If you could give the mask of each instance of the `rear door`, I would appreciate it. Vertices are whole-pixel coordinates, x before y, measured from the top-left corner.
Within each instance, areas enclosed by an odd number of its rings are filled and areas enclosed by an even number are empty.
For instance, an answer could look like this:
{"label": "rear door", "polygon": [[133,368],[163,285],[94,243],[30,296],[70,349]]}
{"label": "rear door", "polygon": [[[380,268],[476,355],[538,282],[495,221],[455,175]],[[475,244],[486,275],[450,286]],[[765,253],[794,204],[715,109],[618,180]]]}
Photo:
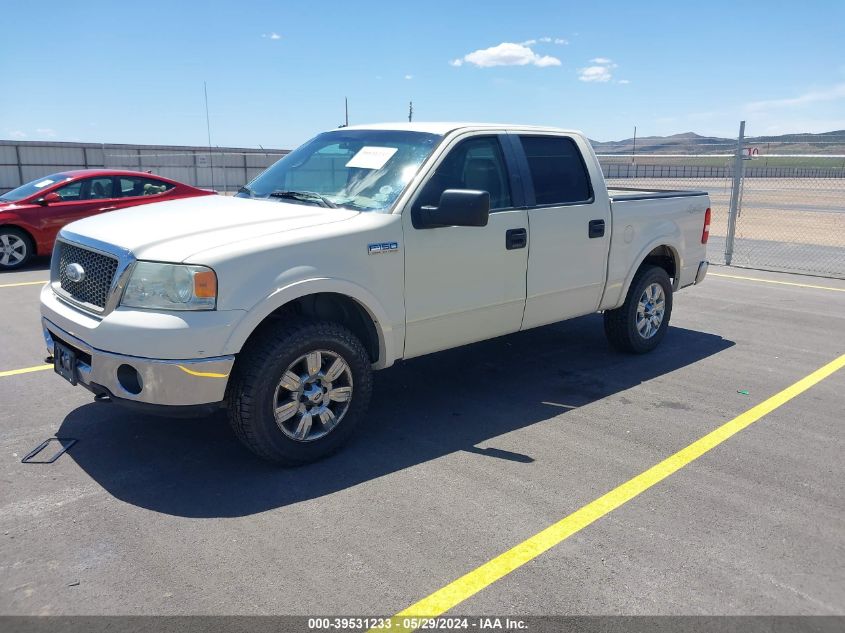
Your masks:
{"label": "rear door", "polygon": [[[455,140],[403,215],[403,229],[405,254],[406,358],[489,338],[519,330],[525,302],[527,255],[527,214],[519,181],[512,178],[517,170],[506,134],[484,134]],[[414,226],[414,210],[424,205],[436,205],[445,189],[468,189],[489,191],[491,198],[491,211],[487,226],[422,228]]]}
{"label": "rear door", "polygon": [[[509,135],[523,166],[531,238],[529,247],[526,306],[522,327],[526,329],[597,311],[604,288],[610,236],[610,211],[606,196],[596,195],[578,140],[569,135],[525,133]],[[597,187],[604,187],[603,182],[598,182]]]}

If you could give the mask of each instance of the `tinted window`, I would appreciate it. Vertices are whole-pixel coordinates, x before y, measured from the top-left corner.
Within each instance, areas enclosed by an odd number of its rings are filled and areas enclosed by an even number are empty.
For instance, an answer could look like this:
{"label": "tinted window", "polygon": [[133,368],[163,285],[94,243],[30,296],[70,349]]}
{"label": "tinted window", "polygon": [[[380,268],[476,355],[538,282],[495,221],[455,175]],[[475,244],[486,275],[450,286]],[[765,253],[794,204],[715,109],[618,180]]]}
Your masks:
{"label": "tinted window", "polygon": [[104,199],[113,197],[113,179],[110,177],[100,177],[98,178],[93,178],[87,181],[88,185],[88,190],[87,195],[88,199]]}
{"label": "tinted window", "polygon": [[150,178],[124,176],[119,178],[120,186],[119,197],[129,197],[153,195],[161,194],[173,188],[172,184]]}
{"label": "tinted window", "polygon": [[472,189],[490,192],[491,209],[511,208],[512,202],[507,172],[501,149],[497,137],[489,136],[469,139],[460,143],[452,149],[441,163],[424,188],[417,203],[420,206],[437,206],[442,192],[447,189]]}
{"label": "tinted window", "polygon": [[77,181],[60,188],[54,191],[62,198],[63,201],[76,201],[84,199],[82,195],[82,181]]}
{"label": "tinted window", "polygon": [[588,175],[579,150],[572,139],[564,137],[544,137],[522,136],[520,138],[527,157],[533,183],[537,205],[563,204],[588,201],[592,198],[592,194]]}

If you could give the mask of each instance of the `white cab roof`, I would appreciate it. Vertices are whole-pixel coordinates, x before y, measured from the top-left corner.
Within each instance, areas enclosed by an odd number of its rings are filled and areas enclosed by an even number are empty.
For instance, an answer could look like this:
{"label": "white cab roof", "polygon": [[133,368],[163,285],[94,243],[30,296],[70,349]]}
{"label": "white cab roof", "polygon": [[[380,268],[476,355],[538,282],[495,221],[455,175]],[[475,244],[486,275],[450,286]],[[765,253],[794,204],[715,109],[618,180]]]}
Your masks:
{"label": "white cab roof", "polygon": [[461,122],[394,122],[392,123],[382,123],[358,125],[354,125],[342,129],[359,130],[397,130],[422,132],[443,135],[453,131],[470,129],[474,130],[493,129],[497,130],[506,129],[528,130],[542,132],[563,132],[573,134],[582,134],[577,131],[545,126]]}

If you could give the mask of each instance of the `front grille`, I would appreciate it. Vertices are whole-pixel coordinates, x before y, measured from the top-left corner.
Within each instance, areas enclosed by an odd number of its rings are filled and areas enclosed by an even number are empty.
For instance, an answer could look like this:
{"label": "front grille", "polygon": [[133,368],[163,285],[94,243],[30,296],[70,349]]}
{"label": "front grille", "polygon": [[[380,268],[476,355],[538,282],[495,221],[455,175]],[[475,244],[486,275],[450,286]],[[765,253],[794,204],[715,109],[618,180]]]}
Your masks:
{"label": "front grille", "polygon": [[[112,282],[118,267],[118,260],[113,257],[63,242],[59,242],[60,251],[58,268],[61,289],[76,301],[94,306],[100,309],[104,309],[107,302]],[[73,263],[77,263],[85,270],[83,280],[77,282],[71,281],[67,275],[67,266]]]}

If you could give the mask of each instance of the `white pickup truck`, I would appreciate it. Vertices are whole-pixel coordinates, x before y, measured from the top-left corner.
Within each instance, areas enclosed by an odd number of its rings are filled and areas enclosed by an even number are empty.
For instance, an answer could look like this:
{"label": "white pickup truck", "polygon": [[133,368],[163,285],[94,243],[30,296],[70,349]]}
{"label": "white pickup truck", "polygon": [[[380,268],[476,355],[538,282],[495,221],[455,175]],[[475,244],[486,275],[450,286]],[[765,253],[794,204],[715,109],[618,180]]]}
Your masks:
{"label": "white pickup truck", "polygon": [[41,294],[42,325],[57,374],[92,391],[96,398],[174,415],[226,408],[236,435],[260,457],[286,464],[306,463],[329,453],[345,442],[366,412],[371,393],[372,370],[386,368],[397,361],[600,311],[610,343],[619,350],[640,353],[653,349],[667,333],[674,291],[701,282],[707,272],[706,249],[710,211],[706,192],[609,190],[588,140],[578,132],[528,126],[413,123],[349,127],[320,134],[264,171],[233,197],[203,197],[136,207],[75,222],[61,231],[52,259],[51,280]]}

